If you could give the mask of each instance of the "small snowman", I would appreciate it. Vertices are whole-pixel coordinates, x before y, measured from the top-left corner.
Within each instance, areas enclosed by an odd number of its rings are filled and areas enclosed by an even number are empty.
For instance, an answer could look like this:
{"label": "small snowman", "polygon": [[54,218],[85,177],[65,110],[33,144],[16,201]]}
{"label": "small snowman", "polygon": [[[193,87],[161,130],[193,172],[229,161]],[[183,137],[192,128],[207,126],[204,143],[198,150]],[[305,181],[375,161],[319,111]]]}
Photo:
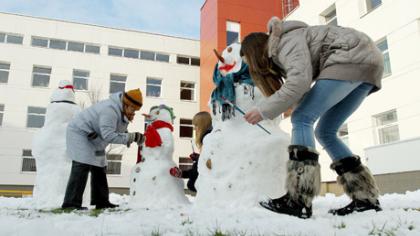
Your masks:
{"label": "small snowman", "polygon": [[150,113],[146,117],[150,123],[147,127],[145,134],[145,140],[141,155],[141,161],[136,164],[132,169],[131,173],[130,188],[130,193],[131,199],[129,205],[134,208],[159,208],[174,207],[189,203],[184,193],[184,184],[181,179],[173,178],[168,171],[172,166],[176,165],[172,158],[174,149],[173,126],[174,117],[172,108],[164,105],[152,108]]}
{"label": "small snowman", "polygon": [[81,111],[80,107],[75,104],[75,98],[73,86],[71,82],[63,79],[59,84],[58,88],[54,90],[50,99],[50,103],[47,108],[46,117],[44,125],[34,136],[32,147],[32,152],[36,162],[37,171],[33,197],[37,208],[49,208],[60,207],[63,201],[69,175],[71,168],[71,161],[66,155],[66,130],[68,123],[75,115]]}

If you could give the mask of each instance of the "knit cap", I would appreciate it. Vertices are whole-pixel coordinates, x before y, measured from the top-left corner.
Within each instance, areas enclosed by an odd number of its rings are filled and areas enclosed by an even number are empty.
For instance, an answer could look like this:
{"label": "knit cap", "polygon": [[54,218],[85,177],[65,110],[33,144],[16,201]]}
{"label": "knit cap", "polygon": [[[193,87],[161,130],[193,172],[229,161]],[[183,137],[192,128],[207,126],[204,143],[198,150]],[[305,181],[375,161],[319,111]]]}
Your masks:
{"label": "knit cap", "polygon": [[123,98],[123,103],[127,105],[129,105],[133,107],[137,110],[138,110],[142,107],[143,103],[143,98],[140,89],[132,89],[134,90],[130,90],[124,93]]}

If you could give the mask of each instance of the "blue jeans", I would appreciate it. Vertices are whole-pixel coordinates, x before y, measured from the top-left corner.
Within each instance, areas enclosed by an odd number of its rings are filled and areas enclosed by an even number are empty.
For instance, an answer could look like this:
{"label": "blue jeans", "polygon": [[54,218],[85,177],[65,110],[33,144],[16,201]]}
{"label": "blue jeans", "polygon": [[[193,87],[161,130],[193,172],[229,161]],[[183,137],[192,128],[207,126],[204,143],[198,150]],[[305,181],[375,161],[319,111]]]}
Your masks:
{"label": "blue jeans", "polygon": [[[293,112],[291,117],[292,127],[292,145],[300,145],[315,148],[315,134],[318,141],[328,153],[334,162],[353,155],[349,148],[337,137],[338,130],[348,117],[357,109],[373,87],[373,85],[361,82],[356,82],[326,79],[319,79],[304,97]],[[314,135],[314,123],[319,119]]]}

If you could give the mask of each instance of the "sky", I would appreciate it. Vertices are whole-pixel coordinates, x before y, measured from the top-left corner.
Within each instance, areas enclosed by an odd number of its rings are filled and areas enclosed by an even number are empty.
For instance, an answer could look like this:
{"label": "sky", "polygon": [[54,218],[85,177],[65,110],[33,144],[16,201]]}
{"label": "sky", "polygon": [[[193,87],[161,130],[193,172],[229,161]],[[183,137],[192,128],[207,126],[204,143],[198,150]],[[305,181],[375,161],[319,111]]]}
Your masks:
{"label": "sky", "polygon": [[118,28],[129,29],[195,39],[199,39],[200,29],[200,9],[205,0],[0,0],[0,12],[12,13],[78,22]]}

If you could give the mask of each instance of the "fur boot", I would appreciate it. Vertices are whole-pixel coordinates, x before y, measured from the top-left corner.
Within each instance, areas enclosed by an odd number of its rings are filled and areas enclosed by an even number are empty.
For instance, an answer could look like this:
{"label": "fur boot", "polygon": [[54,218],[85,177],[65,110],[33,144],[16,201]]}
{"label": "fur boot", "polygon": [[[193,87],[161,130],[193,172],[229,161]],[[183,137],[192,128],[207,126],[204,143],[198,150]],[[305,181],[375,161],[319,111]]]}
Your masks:
{"label": "fur boot", "polygon": [[295,145],[291,145],[289,148],[289,160],[287,166],[287,175],[286,184],[287,194],[279,198],[261,202],[260,205],[268,209],[278,213],[288,214],[302,218],[309,218],[312,214],[312,199],[319,193],[320,187],[320,167],[318,163],[318,158],[319,154],[315,151],[307,147]]}
{"label": "fur boot", "polygon": [[358,156],[352,156],[332,163],[331,168],[336,171],[338,175],[337,180],[338,183],[343,186],[344,192],[353,200],[350,204],[342,208],[329,211],[330,213],[340,215],[346,215],[356,211],[360,212],[368,210],[372,210],[380,211],[381,209],[379,201],[378,202],[379,191],[373,176],[367,167],[362,164]]}

